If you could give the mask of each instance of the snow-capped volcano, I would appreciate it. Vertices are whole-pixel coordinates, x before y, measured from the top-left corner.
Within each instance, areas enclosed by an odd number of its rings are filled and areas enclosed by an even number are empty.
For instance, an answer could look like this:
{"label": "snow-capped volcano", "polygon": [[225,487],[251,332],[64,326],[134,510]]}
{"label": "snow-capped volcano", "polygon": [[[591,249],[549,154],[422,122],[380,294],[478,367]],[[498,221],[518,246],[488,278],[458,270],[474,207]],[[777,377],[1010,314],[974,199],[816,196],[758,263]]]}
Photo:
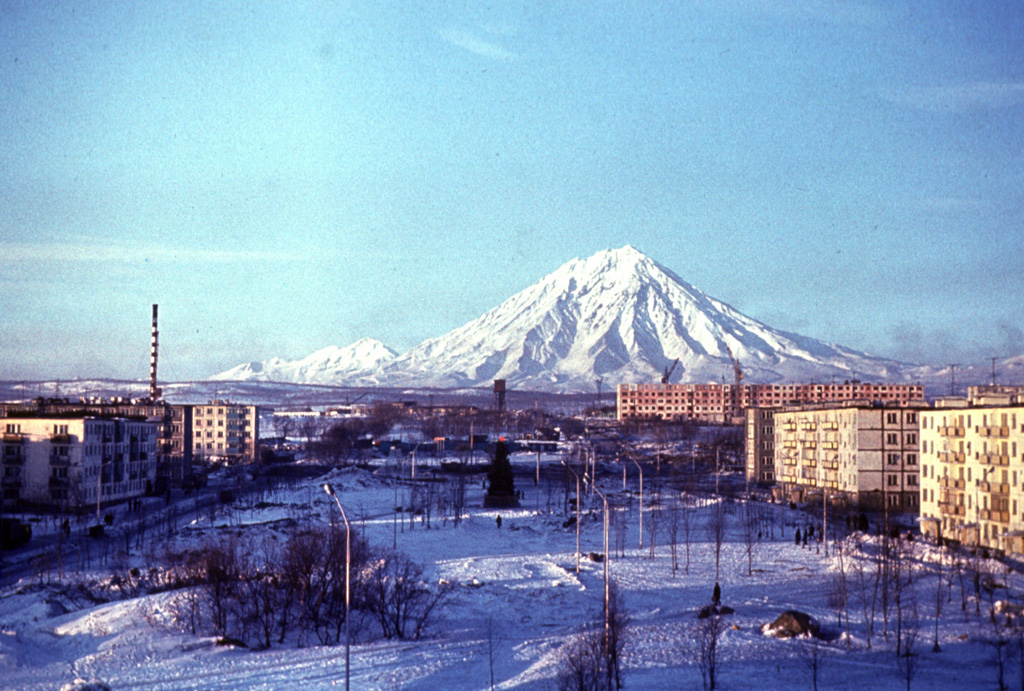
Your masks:
{"label": "snow-capped volcano", "polygon": [[439,338],[428,340],[383,367],[383,378],[402,383],[416,380],[439,385],[470,385],[503,378],[519,388],[593,391],[597,377],[608,383],[655,381],[678,358],[672,381],[715,382],[733,375],[729,350],[740,360],[749,381],[819,378],[832,375],[866,378],[892,377],[903,365],[802,336],[778,331],[744,315],[700,291],[631,246],[573,260],[475,320]]}
{"label": "snow-capped volcano", "polygon": [[822,380],[826,378],[899,379],[909,366],[817,340],[772,329],[700,291],[630,245],[571,261],[475,320],[443,336],[427,340],[404,355],[383,359],[361,371],[347,365],[344,370],[331,369],[324,350],[294,364],[273,360],[258,364],[259,371],[245,372],[246,365],[218,375],[217,379],[276,378],[270,372],[290,373],[285,381],[412,386],[468,386],[488,384],[493,379],[505,379],[516,388],[558,391],[593,391],[599,377],[609,390],[619,383],[659,381],[664,369],[678,359],[671,381],[699,382],[732,380],[733,373],[729,351],[741,362],[747,382]]}
{"label": "snow-capped volcano", "polygon": [[396,357],[397,353],[377,339],[365,338],[344,347],[330,346],[319,350],[300,360],[290,361],[274,358],[261,362],[252,362],[241,365],[211,377],[210,380],[233,381],[266,381],[325,384],[345,384],[350,378],[360,376],[377,368]]}

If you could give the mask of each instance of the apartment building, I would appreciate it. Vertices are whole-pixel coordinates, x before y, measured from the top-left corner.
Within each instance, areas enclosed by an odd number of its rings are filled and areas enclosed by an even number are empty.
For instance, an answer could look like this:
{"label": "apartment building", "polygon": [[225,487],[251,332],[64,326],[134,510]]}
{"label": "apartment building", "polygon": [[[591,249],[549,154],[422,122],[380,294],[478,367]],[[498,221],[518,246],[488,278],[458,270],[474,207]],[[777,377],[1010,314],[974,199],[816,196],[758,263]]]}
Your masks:
{"label": "apartment building", "polygon": [[41,398],[30,402],[0,403],[0,418],[33,416],[46,417],[78,417],[87,416],[149,420],[158,423],[157,476],[156,492],[162,492],[167,486],[180,486],[184,480],[192,475],[192,428],[193,406],[167,403],[162,401],[140,400],[123,400],[83,399],[77,402],[61,398]]}
{"label": "apartment building", "polygon": [[971,406],[985,400],[995,392],[983,391],[969,397],[967,406],[932,410],[922,414],[921,435],[922,447],[921,522],[923,531],[933,537],[940,535],[969,546],[977,546],[1018,554],[1024,553],[1024,406],[1014,405],[987,407]]}
{"label": "apartment building", "polygon": [[771,485],[775,483],[775,427],[774,419],[776,408],[748,407],[746,411],[745,425],[746,449],[746,477],[749,482],[765,485]]}
{"label": "apartment building", "polygon": [[97,418],[85,416],[80,418],[58,417],[9,417],[0,421],[3,432],[0,456],[2,467],[0,482],[4,504],[23,504],[75,509],[140,497],[153,490],[156,478],[158,422],[113,418]]}
{"label": "apartment building", "polygon": [[920,486],[920,412],[918,408],[870,406],[849,403],[845,405],[819,406],[774,411],[774,438],[775,480],[787,498],[794,501],[806,501],[814,495],[825,493],[831,498],[844,501],[866,511],[916,512],[919,506]]}
{"label": "apartment building", "polygon": [[737,386],[733,384],[619,384],[617,391],[617,417],[619,421],[634,420],[692,420],[700,422],[731,424],[744,424],[743,410],[750,407],[775,407],[816,403],[853,401],[878,402],[885,404],[920,405],[924,404],[924,387],[919,384],[866,383],[854,380],[836,384],[749,384]]}
{"label": "apartment building", "polygon": [[237,404],[218,400],[204,405],[195,406],[193,412],[193,430],[192,447],[194,456],[204,459],[215,460],[226,460],[230,462],[253,462],[259,459],[259,410],[258,406]]}

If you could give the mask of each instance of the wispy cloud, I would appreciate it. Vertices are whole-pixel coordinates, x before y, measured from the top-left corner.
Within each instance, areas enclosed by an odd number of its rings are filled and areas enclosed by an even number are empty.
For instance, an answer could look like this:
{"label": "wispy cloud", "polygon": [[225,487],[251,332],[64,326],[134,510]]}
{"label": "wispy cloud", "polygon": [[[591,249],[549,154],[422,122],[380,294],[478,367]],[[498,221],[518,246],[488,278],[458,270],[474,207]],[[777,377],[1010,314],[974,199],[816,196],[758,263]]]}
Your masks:
{"label": "wispy cloud", "polygon": [[1024,82],[997,83],[993,82],[974,82],[960,85],[927,87],[910,87],[902,89],[886,89],[881,92],[881,96],[886,100],[896,104],[938,113],[960,113],[986,109],[1013,107],[1024,103]]}
{"label": "wispy cloud", "polygon": [[191,262],[214,263],[298,261],[308,260],[309,256],[291,252],[281,252],[258,250],[214,250],[152,246],[134,246],[84,242],[55,243],[0,243],[0,263],[23,262],[67,262],[130,263],[153,262]]}
{"label": "wispy cloud", "polygon": [[[476,33],[455,27],[445,27],[438,32],[442,39],[451,44],[475,54],[492,60],[505,61],[513,60],[517,57],[515,53],[493,42],[486,40]],[[491,29],[485,31],[492,35],[501,35],[508,36],[509,32],[505,29],[498,31]]]}

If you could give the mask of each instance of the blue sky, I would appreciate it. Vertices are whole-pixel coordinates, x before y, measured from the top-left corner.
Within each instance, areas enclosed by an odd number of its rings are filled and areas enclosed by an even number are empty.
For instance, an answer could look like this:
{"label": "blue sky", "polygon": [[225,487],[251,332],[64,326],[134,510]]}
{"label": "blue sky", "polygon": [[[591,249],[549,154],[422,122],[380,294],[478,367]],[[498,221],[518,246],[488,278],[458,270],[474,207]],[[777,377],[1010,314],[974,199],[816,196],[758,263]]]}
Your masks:
{"label": "blue sky", "polygon": [[911,362],[985,364],[988,357],[1024,354],[1024,3],[763,1],[434,3],[312,3],[0,2],[0,378],[147,377],[150,304],[161,304],[161,379],[199,379],[245,361],[306,355],[319,348],[376,336],[400,352],[471,320],[572,258],[631,243],[699,288],[772,326]]}

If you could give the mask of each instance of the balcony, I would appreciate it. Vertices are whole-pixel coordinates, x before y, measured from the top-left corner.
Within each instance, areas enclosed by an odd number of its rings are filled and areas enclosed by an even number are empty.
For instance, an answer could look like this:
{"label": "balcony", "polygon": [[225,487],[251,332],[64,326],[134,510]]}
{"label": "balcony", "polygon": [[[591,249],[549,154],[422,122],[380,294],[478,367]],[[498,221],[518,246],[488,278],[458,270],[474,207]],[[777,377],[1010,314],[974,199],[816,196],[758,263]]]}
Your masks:
{"label": "balcony", "polygon": [[51,489],[58,488],[68,488],[70,485],[70,481],[68,478],[58,477],[49,477],[49,486]]}
{"label": "balcony", "polygon": [[996,466],[1009,466],[1009,458],[1006,454],[992,453],[987,454],[981,454],[979,457],[980,462],[986,464]]}
{"label": "balcony", "polygon": [[50,441],[55,444],[71,444],[71,434],[55,434],[50,437]]}
{"label": "balcony", "polygon": [[70,455],[54,454],[50,454],[50,464],[54,466],[69,466],[71,462]]}
{"label": "balcony", "polygon": [[25,439],[25,435],[18,433],[3,433],[2,441],[6,444],[20,444],[24,443]]}
{"label": "balcony", "polygon": [[1009,437],[1009,428],[1005,426],[983,426],[977,428],[979,435],[986,437]]}
{"label": "balcony", "polygon": [[965,490],[966,482],[962,479],[956,479],[944,477],[939,480],[940,487],[961,490]]}
{"label": "balcony", "polygon": [[1009,512],[1003,512],[988,510],[982,510],[980,513],[981,519],[984,520],[1001,523],[1009,523]]}
{"label": "balcony", "polygon": [[20,476],[3,476],[0,482],[4,488],[19,489],[24,485]]}
{"label": "balcony", "polygon": [[981,492],[996,494],[1009,494],[1010,488],[1009,484],[999,483],[993,483],[984,481],[979,484],[979,488]]}
{"label": "balcony", "polygon": [[938,431],[941,436],[948,437],[963,437],[965,433],[965,428],[962,426],[943,426],[938,428]]}
{"label": "balcony", "polygon": [[948,516],[965,516],[965,506],[953,504],[952,503],[940,502],[939,507],[941,513]]}
{"label": "balcony", "polygon": [[939,453],[938,456],[939,462],[944,463],[957,463],[961,464],[965,463],[966,457],[965,453],[959,452],[944,451]]}
{"label": "balcony", "polygon": [[20,466],[24,465],[25,461],[25,456],[18,454],[20,455],[6,455],[2,457],[3,465],[8,466]]}

